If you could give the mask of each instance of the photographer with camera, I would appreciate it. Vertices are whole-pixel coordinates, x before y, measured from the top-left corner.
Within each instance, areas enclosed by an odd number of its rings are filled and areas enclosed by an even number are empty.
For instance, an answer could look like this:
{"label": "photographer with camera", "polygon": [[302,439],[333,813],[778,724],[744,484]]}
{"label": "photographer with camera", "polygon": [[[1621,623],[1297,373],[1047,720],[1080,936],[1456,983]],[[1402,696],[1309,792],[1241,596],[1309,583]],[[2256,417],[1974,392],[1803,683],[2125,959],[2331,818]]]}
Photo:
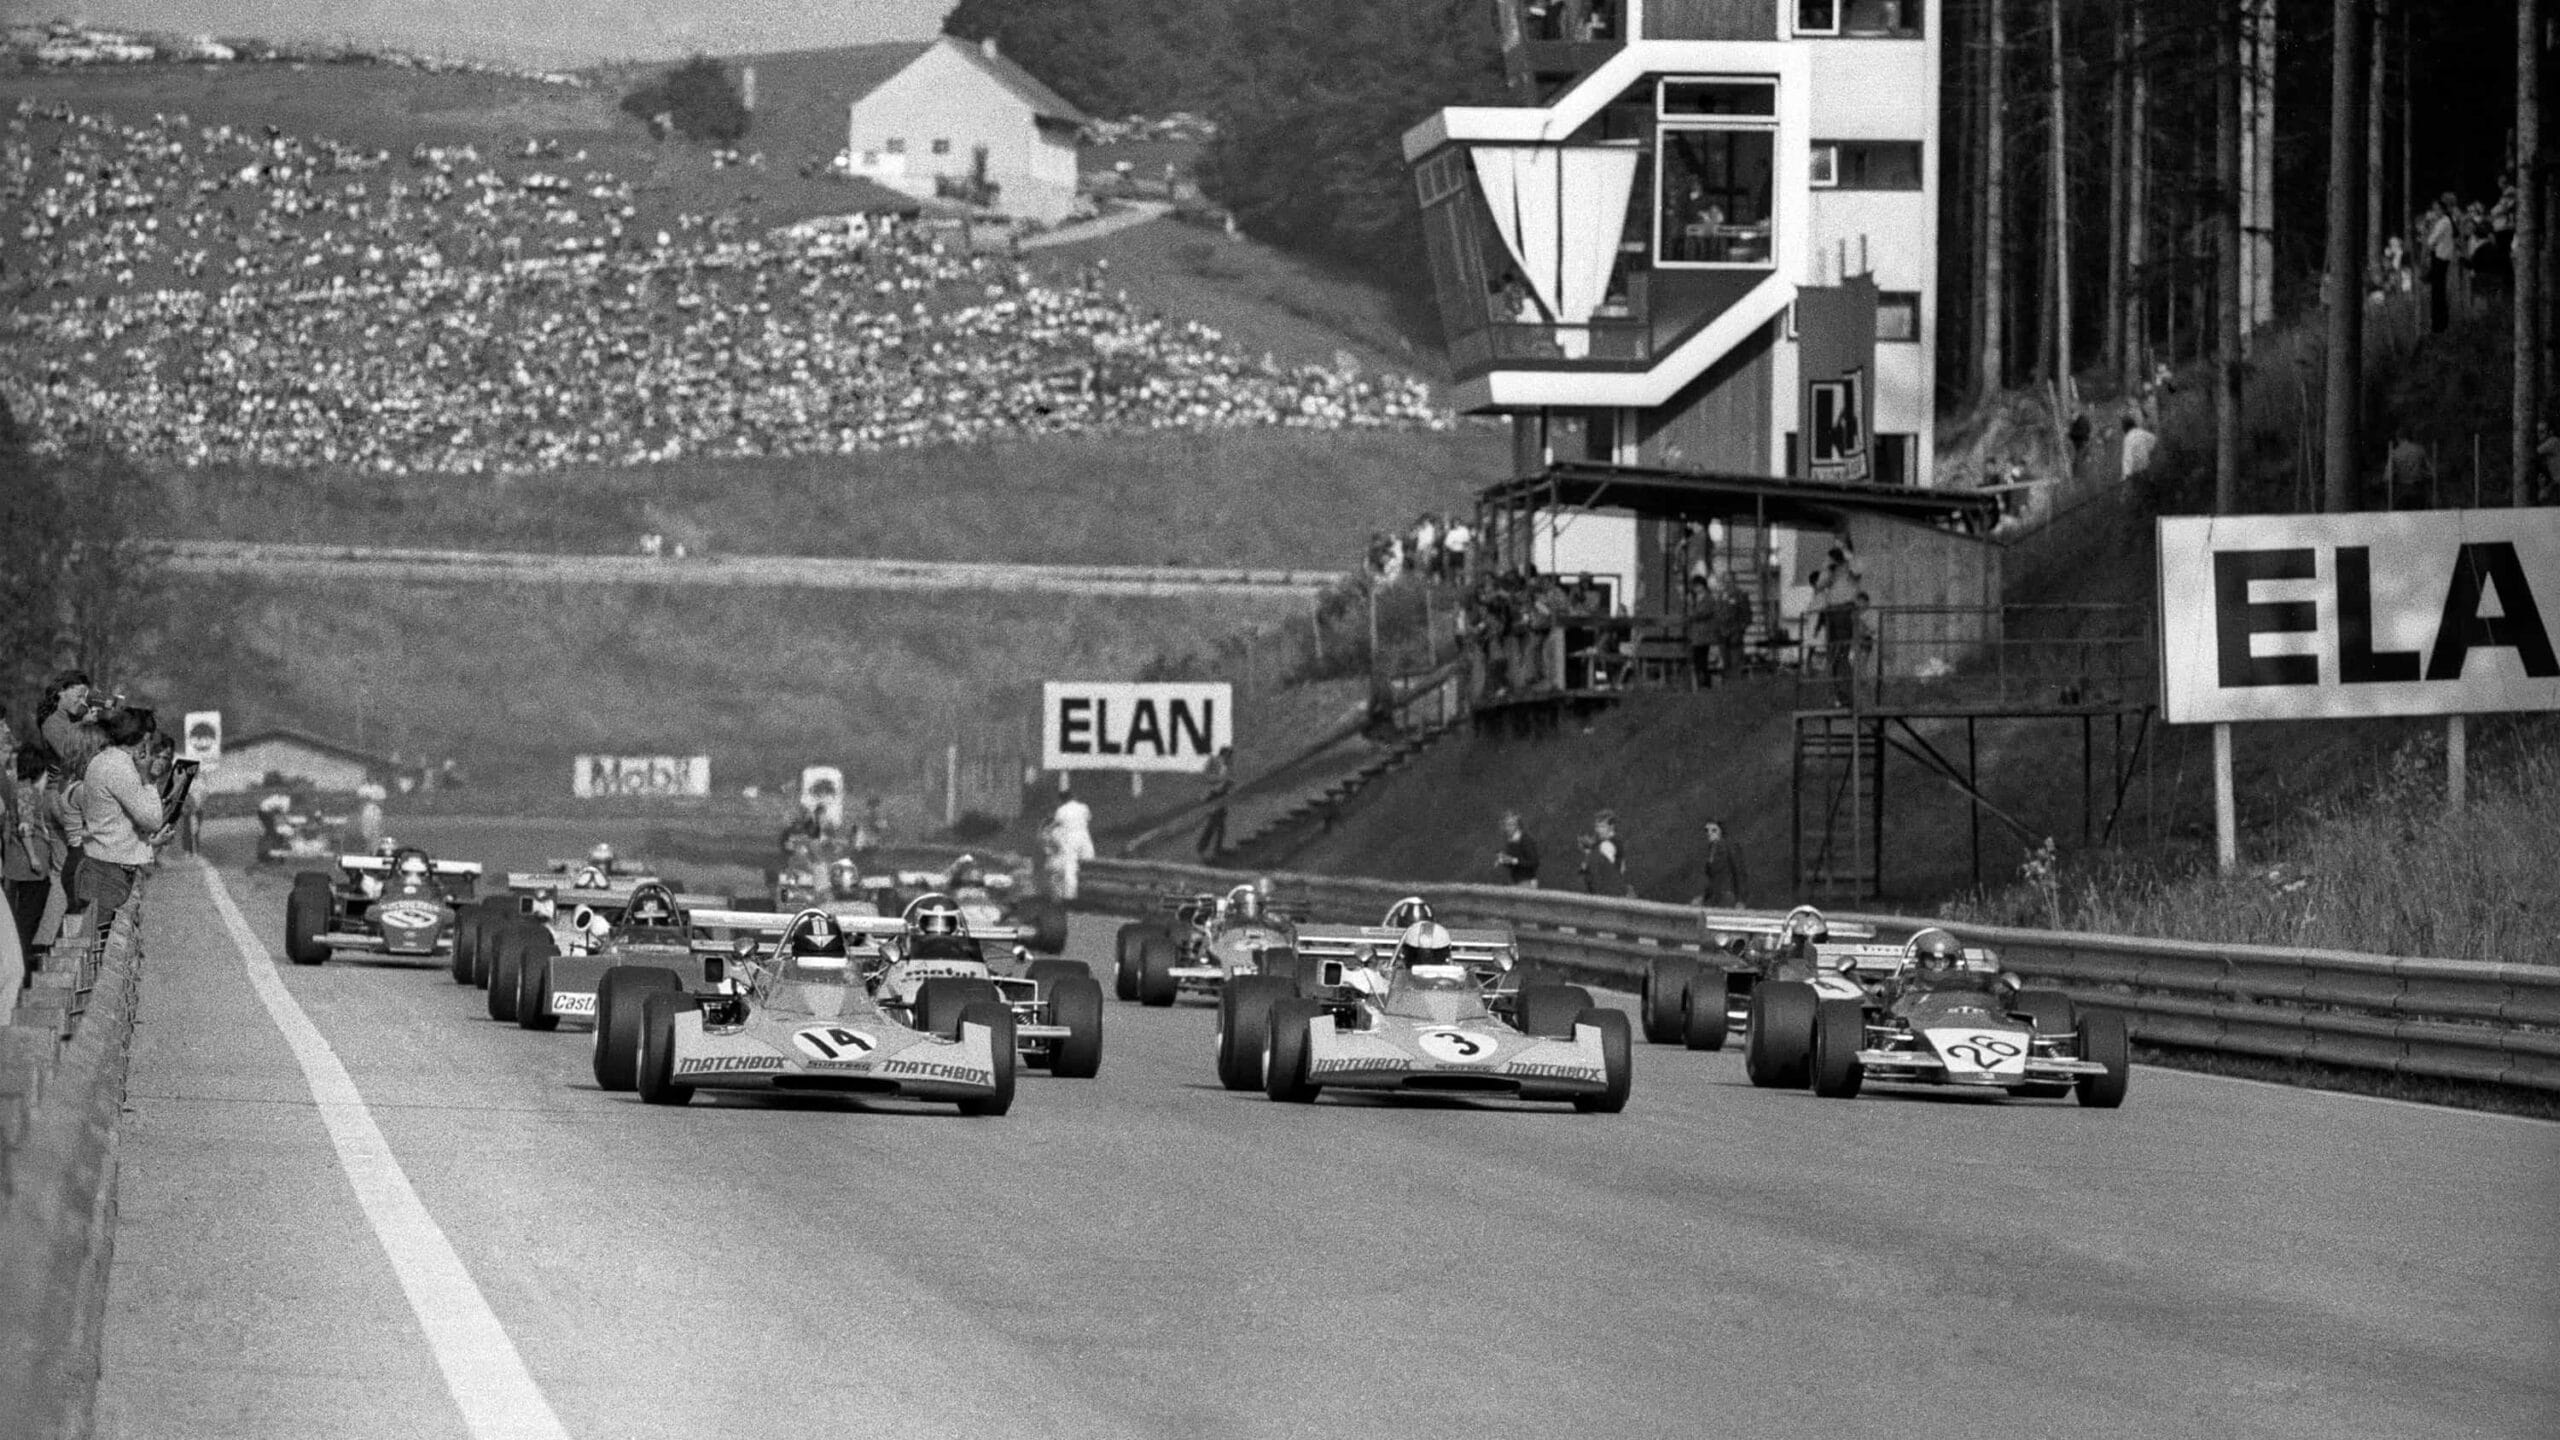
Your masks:
{"label": "photographer with camera", "polygon": [[92,930],[102,933],[131,891],[143,867],[151,864],[172,833],[165,816],[162,793],[145,774],[146,767],[158,765],[150,753],[154,736],[148,712],[117,709],[108,714],[102,727],[107,745],[88,762],[80,792],[80,816],[86,835],[72,900],[87,907]]}
{"label": "photographer with camera", "polygon": [[1591,831],[1576,840],[1581,856],[1579,870],[1586,892],[1599,895],[1633,898],[1637,892],[1627,874],[1627,858],[1617,835],[1615,812],[1605,808],[1595,814]]}

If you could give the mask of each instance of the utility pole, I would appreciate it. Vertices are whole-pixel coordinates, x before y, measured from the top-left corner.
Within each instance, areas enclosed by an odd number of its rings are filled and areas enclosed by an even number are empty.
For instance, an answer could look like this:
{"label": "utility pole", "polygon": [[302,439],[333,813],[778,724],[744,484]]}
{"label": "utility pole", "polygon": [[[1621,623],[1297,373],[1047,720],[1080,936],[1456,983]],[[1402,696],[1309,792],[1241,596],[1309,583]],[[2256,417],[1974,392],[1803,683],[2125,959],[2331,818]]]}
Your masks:
{"label": "utility pole", "polygon": [[2101,365],[2119,372],[2119,388],[2129,392],[2136,381],[2130,367],[2121,367],[2125,277],[2125,247],[2127,164],[2128,15],[2133,0],[2115,0],[2111,67],[2108,91],[2108,216],[2104,299],[2101,314]]}
{"label": "utility pole", "polygon": [[2240,10],[2227,2],[2216,4],[2217,179],[2218,189],[2215,319],[2216,338],[2215,431],[2215,514],[2230,514],[2236,510],[2244,378],[2241,273],[2242,226]]}
{"label": "utility pole", "polygon": [[2366,93],[2365,202],[2364,266],[2377,266],[2382,258],[2386,235],[2385,218],[2388,166],[2386,156],[2387,120],[2387,65],[2391,0],[2374,0],[2373,23],[2369,44]]}
{"label": "utility pole", "polygon": [[2124,346],[2123,373],[2132,384],[2148,378],[2142,373],[2149,351],[2148,305],[2149,105],[2145,19],[2146,0],[2131,0],[2130,43],[2133,67],[2129,82],[2127,153],[2125,260],[2126,284],[2122,341]]}
{"label": "utility pole", "polygon": [[2333,50],[2327,255],[2327,338],[2323,508],[2332,513],[2353,509],[2362,477],[2360,447],[2363,294],[2362,267],[2358,261],[2364,196],[2359,171],[2365,148],[2360,112],[2366,80],[2363,61],[2366,0],[2333,0]]}
{"label": "utility pole", "polygon": [[2006,217],[2005,210],[2006,0],[1987,0],[1984,196],[1984,232],[1982,237],[1980,382],[1985,399],[1999,394],[2006,386],[2004,342],[2006,294],[2005,255]]}
{"label": "utility pole", "polygon": [[2052,246],[2050,259],[2054,308],[2053,354],[2054,378],[2066,400],[2072,390],[2073,369],[2072,278],[2070,260],[2070,219],[2067,129],[2069,102],[2066,85],[2062,0],[2047,0],[2048,53],[2049,169]]}
{"label": "utility pole", "polygon": [[2531,505],[2538,462],[2536,424],[2541,417],[2542,393],[2543,326],[2540,257],[2545,238],[2542,233],[2542,189],[2539,149],[2540,114],[2539,83],[2541,0],[2517,0],[2516,165],[2517,199],[2512,253],[2514,382],[2511,446],[2512,504]]}

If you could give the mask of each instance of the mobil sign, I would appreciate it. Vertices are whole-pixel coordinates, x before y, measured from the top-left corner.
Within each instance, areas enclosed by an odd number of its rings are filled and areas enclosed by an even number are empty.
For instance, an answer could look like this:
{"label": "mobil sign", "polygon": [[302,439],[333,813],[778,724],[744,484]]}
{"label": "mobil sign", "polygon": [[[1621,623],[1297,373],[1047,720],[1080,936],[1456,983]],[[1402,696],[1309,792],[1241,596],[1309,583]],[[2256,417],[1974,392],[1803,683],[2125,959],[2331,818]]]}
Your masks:
{"label": "mobil sign", "polygon": [[1046,682],[1042,710],[1043,768],[1054,770],[1117,770],[1198,773],[1233,744],[1232,686],[1224,683],[1150,683]]}
{"label": "mobil sign", "polygon": [[2167,720],[2182,723],[2560,710],[2560,508],[2161,519],[2158,526],[2162,665]]}

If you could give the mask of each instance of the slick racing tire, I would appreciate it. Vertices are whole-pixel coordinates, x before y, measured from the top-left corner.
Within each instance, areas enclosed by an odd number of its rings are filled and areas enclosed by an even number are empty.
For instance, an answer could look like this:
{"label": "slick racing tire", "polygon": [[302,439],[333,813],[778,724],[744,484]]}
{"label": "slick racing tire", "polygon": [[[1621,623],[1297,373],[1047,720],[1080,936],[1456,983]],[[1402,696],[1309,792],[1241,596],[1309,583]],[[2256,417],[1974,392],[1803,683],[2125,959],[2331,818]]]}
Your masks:
{"label": "slick racing tire", "polygon": [[1033,953],[1053,956],[1062,954],[1068,944],[1069,914],[1064,902],[1048,899],[1041,899],[1023,904],[1016,922],[1030,928],[1034,933],[1025,943]]}
{"label": "slick racing tire", "polygon": [[1150,921],[1133,921],[1122,924],[1117,931],[1115,943],[1115,967],[1134,966],[1139,943],[1144,936],[1158,932],[1160,928]]}
{"label": "slick racing tire", "polygon": [[1616,1114],[1624,1109],[1631,1091],[1633,1046],[1632,1027],[1625,1013],[1612,1008],[1590,1007],[1579,1012],[1574,1019],[1575,1025],[1590,1025],[1599,1029],[1602,1041],[1604,1088],[1601,1092],[1574,1095],[1572,1103],[1576,1109],[1588,1113]]}
{"label": "slick racing tire", "polygon": [[1145,1007],[1160,1008],[1173,1005],[1178,995],[1178,984],[1171,972],[1179,957],[1176,943],[1169,937],[1160,934],[1146,938],[1141,944],[1138,960],[1138,999]]}
{"label": "slick racing tire", "polygon": [[1659,959],[1650,963],[1643,980],[1640,1010],[1645,1041],[1651,1044],[1678,1044],[1684,1039],[1684,994],[1704,971],[1695,961],[1676,959]]}
{"label": "slick racing tire", "polygon": [[1589,993],[1579,987],[1547,984],[1532,984],[1519,991],[1517,1023],[1521,1032],[1532,1037],[1563,1040],[1573,1038],[1576,1016],[1594,1007]]}
{"label": "slick racing tire", "polygon": [[470,969],[478,944],[484,917],[488,913],[480,903],[458,906],[449,965],[450,974],[456,985],[470,984]]}
{"label": "slick racing tire", "polygon": [[1681,1018],[1681,1041],[1688,1050],[1711,1052],[1723,1050],[1729,1036],[1730,1021],[1725,978],[1721,970],[1702,967],[1684,990],[1680,1000]]}
{"label": "slick racing tire", "polygon": [[1232,978],[1220,992],[1216,1068],[1220,1084],[1230,1092],[1263,1089],[1264,1065],[1276,1006],[1295,997],[1294,981],[1275,975],[1245,975]]}
{"label": "slick racing tire", "polygon": [[1328,1016],[1325,1008],[1316,1002],[1301,998],[1280,999],[1270,1011],[1270,1029],[1264,1068],[1264,1091],[1276,1103],[1307,1103],[1317,1099],[1321,1088],[1310,1079],[1311,1053],[1310,1026]]}
{"label": "slick racing tire", "polygon": [[499,940],[506,931],[517,924],[537,924],[523,914],[498,911],[493,907],[491,912],[484,915],[469,967],[469,982],[485,991],[490,985]]}
{"label": "slick racing tire", "polygon": [[1760,1088],[1802,1089],[1810,1082],[1813,1033],[1818,1012],[1818,995],[1809,984],[1796,981],[1767,981],[1754,988],[1746,1027],[1744,1057],[1746,1074],[1752,1084]]}
{"label": "slick racing tire", "polygon": [[1050,1023],[1068,1028],[1068,1037],[1052,1043],[1048,1059],[1050,1071],[1059,1078],[1086,1079],[1097,1075],[1101,1061],[1104,1000],[1099,982],[1079,968],[1077,974],[1060,978],[1047,989]]}
{"label": "slick racing tire", "polygon": [[658,1105],[685,1105],[694,1097],[695,1086],[677,1083],[674,1077],[674,1032],[676,1015],[701,1010],[701,997],[677,992],[661,992],[645,996],[642,1005],[641,1041],[636,1067],[636,1086],[643,1102]]}
{"label": "slick racing tire", "polygon": [[330,949],[318,938],[328,932],[333,902],[329,879],[325,874],[304,871],[295,878],[287,903],[285,947],[287,958],[296,965],[317,965],[329,959]]}
{"label": "slick racing tire", "polygon": [[626,1092],[634,1089],[646,996],[680,991],[681,985],[676,974],[656,967],[620,966],[609,968],[599,982],[593,1055],[593,1073],[599,1088],[608,1092]]}
{"label": "slick racing tire", "polygon": [[[990,1050],[995,1084],[990,1095],[960,1099],[956,1104],[963,1115],[983,1117],[1003,1116],[1011,1106],[1015,1093],[1017,1044],[1012,1011],[1000,1001],[981,999],[962,1007],[951,1036],[956,1039],[970,1025],[982,1025],[990,1031]],[[961,981],[962,985],[982,985],[986,982]]]}
{"label": "slick racing tire", "polygon": [[1084,962],[1064,959],[1045,958],[1032,960],[1024,969],[1025,977],[1038,983],[1045,999],[1051,986],[1061,980],[1073,978],[1091,978],[1090,969]]}
{"label": "slick racing tire", "polygon": [[[2013,996],[2007,1008],[2012,1014],[2029,1022],[2036,1037],[2051,1042],[2075,1035],[2078,1018],[2076,1009],[2068,995],[2058,990],[2026,989]],[[2073,1093],[2074,1085],[2069,1082],[2029,1084],[2019,1086],[2012,1092],[2024,1098],[2059,1099]]]}
{"label": "slick racing tire", "polygon": [[1813,1031],[1812,1084],[1815,1094],[1828,1098],[1853,1098],[1860,1092],[1863,1080],[1863,1067],[1857,1057],[1865,1037],[1864,1008],[1854,1000],[1821,1000]]}
{"label": "slick racing tire", "polygon": [[2077,1030],[2079,1058],[2107,1066],[2105,1074],[2081,1076],[2076,1082],[2077,1099],[2086,1108],[2115,1109],[2123,1103],[2129,1081],[2130,1046],[2124,1016],[2114,1011],[2091,1011],[2080,1016]]}
{"label": "slick racing tire", "polygon": [[490,1019],[504,1023],[516,1021],[520,970],[534,934],[543,932],[531,923],[518,921],[500,927],[493,946],[486,997],[486,1010]]}
{"label": "slick racing tire", "polygon": [[956,1038],[967,1006],[980,1003],[1003,1004],[1001,994],[991,981],[972,979],[935,979],[925,981],[918,990],[911,1015],[912,1028],[948,1039]]}
{"label": "slick racing tire", "polygon": [[545,930],[528,937],[518,955],[516,997],[516,1023],[523,1029],[534,1031],[556,1031],[560,1017],[551,1009],[552,971],[557,948],[551,933]]}

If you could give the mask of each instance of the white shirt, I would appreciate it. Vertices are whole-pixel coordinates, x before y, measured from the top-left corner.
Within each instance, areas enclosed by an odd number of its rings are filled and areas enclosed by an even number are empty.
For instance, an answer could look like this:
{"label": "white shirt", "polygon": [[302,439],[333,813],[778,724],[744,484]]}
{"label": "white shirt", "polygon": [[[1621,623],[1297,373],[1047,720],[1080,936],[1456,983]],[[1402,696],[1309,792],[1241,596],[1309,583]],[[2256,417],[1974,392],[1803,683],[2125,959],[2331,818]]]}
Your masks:
{"label": "white shirt", "polygon": [[2158,444],[2158,436],[2146,428],[2138,426],[2124,433],[2122,441],[2121,478],[2128,480],[2148,469]]}
{"label": "white shirt", "polygon": [[1050,821],[1056,827],[1063,850],[1079,859],[1094,859],[1097,852],[1090,831],[1092,813],[1089,806],[1071,797],[1059,804]]}

